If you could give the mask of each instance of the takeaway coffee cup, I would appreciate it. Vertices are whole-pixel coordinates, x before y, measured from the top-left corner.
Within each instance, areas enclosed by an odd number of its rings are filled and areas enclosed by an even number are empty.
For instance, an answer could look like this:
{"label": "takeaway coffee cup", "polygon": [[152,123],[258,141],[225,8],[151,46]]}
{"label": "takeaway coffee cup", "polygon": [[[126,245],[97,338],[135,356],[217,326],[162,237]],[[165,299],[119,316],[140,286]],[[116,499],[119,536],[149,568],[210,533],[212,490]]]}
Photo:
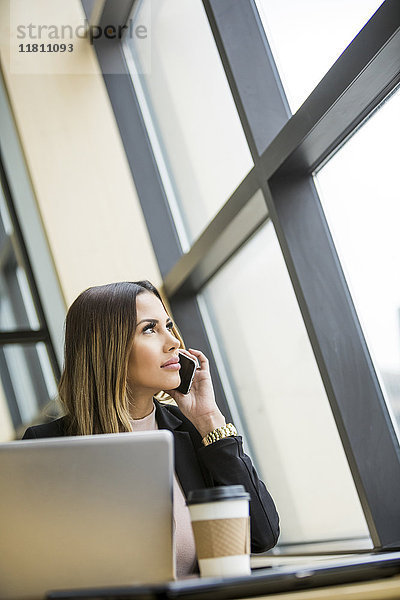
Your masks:
{"label": "takeaway coffee cup", "polygon": [[189,492],[187,502],[189,508],[196,547],[196,551],[200,570],[200,575],[204,577],[243,575],[250,573],[250,537],[249,496],[243,485],[232,485],[196,490]]}

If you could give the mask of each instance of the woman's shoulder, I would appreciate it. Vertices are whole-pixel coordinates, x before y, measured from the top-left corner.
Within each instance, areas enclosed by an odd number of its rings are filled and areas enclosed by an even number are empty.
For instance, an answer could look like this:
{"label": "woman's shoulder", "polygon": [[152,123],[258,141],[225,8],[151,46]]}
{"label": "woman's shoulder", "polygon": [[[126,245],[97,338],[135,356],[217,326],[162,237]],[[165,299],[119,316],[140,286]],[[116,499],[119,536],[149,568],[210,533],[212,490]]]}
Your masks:
{"label": "woman's shoulder", "polygon": [[196,429],[189,419],[185,417],[177,405],[169,402],[161,402],[154,398],[156,406],[156,417],[159,427],[174,430],[179,430],[188,431],[196,436],[200,436]]}
{"label": "woman's shoulder", "polygon": [[174,401],[169,401],[161,400],[154,398],[153,400],[155,404],[156,410],[156,418],[164,421],[166,418],[168,423],[173,429],[178,427],[182,422],[185,418],[179,408]]}
{"label": "woman's shoulder", "polygon": [[50,422],[29,427],[26,431],[22,439],[37,439],[51,437],[55,437],[66,436],[66,431],[67,419],[65,416]]}

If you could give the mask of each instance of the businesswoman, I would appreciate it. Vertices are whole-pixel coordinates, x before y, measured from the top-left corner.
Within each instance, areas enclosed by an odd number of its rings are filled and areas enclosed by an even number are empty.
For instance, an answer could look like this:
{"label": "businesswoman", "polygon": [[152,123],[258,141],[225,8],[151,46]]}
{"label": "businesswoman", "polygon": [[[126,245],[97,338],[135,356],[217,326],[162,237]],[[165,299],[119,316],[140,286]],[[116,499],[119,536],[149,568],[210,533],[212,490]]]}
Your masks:
{"label": "businesswoman", "polygon": [[[90,288],[80,294],[68,310],[65,329],[65,363],[59,386],[59,396],[65,409],[65,416],[50,423],[31,427],[25,432],[24,439],[72,435],[83,435],[124,432],[151,429],[170,429],[174,435],[175,449],[175,465],[174,510],[178,576],[191,573],[196,567],[194,542],[185,498],[190,490],[221,485],[243,484],[250,495],[251,548],[253,552],[262,552],[274,546],[279,534],[278,516],[272,498],[258,477],[249,457],[243,452],[242,441],[232,425],[226,423],[223,415],[216,404],[207,359],[201,351],[193,349],[184,352],[197,359],[199,367],[196,371],[190,392],[186,396],[174,390],[180,383],[178,349],[183,348],[180,338],[156,288],[148,281],[114,283]],[[155,398],[162,391],[170,394],[178,406],[160,402]]]}

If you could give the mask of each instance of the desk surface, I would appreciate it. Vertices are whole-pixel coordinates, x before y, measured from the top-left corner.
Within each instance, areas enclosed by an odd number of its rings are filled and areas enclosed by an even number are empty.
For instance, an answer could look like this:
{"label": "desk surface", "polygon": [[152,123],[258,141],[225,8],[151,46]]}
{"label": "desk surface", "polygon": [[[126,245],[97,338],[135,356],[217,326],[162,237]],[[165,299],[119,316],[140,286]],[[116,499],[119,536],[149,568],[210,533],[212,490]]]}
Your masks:
{"label": "desk surface", "polygon": [[252,600],[389,600],[400,599],[400,575],[369,582],[346,584],[310,590],[276,594],[264,596],[253,597]]}
{"label": "desk surface", "polygon": [[[392,577],[369,582],[346,584],[308,590],[253,597],[251,600],[400,600],[400,575]],[[241,600],[248,600],[248,597],[240,599]]]}
{"label": "desk surface", "polygon": [[322,560],[307,564],[293,565],[277,568],[255,570],[251,576],[218,578],[192,578],[161,584],[117,588],[82,590],[48,593],[48,600],[185,600],[242,600],[246,598],[273,600],[325,600],[332,598],[359,600],[383,600],[387,598],[400,598],[400,552],[387,552],[387,553],[345,557],[333,560]]}

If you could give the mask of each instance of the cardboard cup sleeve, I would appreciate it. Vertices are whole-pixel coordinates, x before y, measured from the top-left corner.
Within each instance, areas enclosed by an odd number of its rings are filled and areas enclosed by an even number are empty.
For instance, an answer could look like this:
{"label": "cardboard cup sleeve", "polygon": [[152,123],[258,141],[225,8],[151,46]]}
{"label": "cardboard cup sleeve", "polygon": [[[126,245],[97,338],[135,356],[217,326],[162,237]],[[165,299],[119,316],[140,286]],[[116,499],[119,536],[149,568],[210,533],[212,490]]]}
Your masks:
{"label": "cardboard cup sleeve", "polygon": [[248,554],[250,551],[250,521],[249,517],[221,519],[193,521],[192,524],[195,540],[198,559],[212,558]]}

